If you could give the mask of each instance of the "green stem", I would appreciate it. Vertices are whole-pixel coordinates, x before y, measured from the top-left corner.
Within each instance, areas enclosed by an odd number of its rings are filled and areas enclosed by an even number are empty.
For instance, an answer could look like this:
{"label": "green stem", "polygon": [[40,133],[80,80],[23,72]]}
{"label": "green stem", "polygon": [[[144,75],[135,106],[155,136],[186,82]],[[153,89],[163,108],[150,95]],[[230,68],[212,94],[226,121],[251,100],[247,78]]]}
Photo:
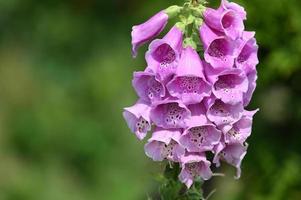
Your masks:
{"label": "green stem", "polygon": [[178,176],[180,172],[180,168],[178,163],[172,163],[171,165],[167,163],[164,174],[164,179],[161,186],[159,191],[161,200],[197,200],[204,199],[202,190],[202,186],[203,182],[199,180],[196,180],[194,184],[188,189],[185,184],[181,183],[178,178]]}

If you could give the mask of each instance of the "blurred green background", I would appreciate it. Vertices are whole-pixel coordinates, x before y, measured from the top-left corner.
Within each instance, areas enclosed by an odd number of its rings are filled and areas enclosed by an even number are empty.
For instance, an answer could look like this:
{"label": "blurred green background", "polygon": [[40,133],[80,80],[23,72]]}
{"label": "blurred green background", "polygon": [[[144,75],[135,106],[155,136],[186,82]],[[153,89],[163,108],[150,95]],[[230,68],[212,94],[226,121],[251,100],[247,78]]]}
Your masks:
{"label": "blurred green background", "polygon": [[[141,200],[157,192],[158,185],[153,177],[161,171],[163,166],[148,159],[143,153],[143,143],[137,141],[126,125],[121,114],[123,107],[133,104],[137,98],[131,86],[132,71],[144,70],[143,52],[146,48],[140,50],[138,59],[132,60],[130,52],[130,36],[131,26],[142,22],[161,9],[176,3],[182,4],[182,0],[42,0],[0,0],[0,196],[1,200]],[[301,200],[301,5],[300,0],[236,0],[248,10],[247,30],[257,30],[257,39],[260,46],[260,58],[258,87],[249,109],[260,107],[261,111],[255,117],[253,133],[249,141],[249,151],[244,161],[242,178],[238,181],[233,179],[234,169],[225,165],[220,171],[226,171],[227,177],[216,177],[205,185],[206,193],[216,187],[217,191],[212,200]],[[209,0],[211,5],[217,5],[217,1]]]}

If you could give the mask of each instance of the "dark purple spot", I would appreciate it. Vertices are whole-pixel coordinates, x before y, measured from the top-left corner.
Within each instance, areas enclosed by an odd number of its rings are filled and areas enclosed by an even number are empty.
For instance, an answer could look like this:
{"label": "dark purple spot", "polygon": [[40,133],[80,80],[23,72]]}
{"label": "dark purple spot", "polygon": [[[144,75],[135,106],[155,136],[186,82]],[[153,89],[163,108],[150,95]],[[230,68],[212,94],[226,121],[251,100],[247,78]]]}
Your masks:
{"label": "dark purple spot", "polygon": [[232,25],[234,24],[235,20],[235,15],[234,13],[230,11],[231,12],[226,13],[223,17],[222,20],[222,24],[223,28],[227,29],[228,28]]}
{"label": "dark purple spot", "polygon": [[231,52],[230,42],[223,38],[221,38],[213,41],[210,45],[208,49],[208,53],[210,56],[219,58],[224,59],[224,56],[229,55]]}
{"label": "dark purple spot", "polygon": [[166,64],[170,64],[171,63],[176,59],[176,55],[174,50],[167,44],[161,44],[152,54],[153,58],[160,63]]}

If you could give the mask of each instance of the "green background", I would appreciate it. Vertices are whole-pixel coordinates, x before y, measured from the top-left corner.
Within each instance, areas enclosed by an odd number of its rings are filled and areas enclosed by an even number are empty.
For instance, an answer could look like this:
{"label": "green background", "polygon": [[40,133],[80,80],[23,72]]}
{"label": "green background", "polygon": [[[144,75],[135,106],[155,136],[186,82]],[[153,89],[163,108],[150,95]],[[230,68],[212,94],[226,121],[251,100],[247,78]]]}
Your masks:
{"label": "green background", "polygon": [[[144,155],[143,146],[130,132],[122,117],[122,108],[133,104],[137,98],[131,86],[132,71],[144,70],[145,64],[143,53],[146,47],[142,48],[136,61],[131,58],[130,33],[132,25],[141,23],[160,10],[170,5],[184,2],[167,0],[4,0],[0,0],[0,200],[135,200],[143,200],[148,195],[153,195],[157,192],[158,184],[154,177],[162,171],[163,166],[153,162]],[[219,171],[226,172],[227,177],[216,177],[205,184],[205,193],[217,188],[212,200],[301,200],[301,40],[301,0],[236,0],[244,6],[248,13],[247,30],[256,30],[256,37],[260,46],[258,71],[259,75],[258,86],[249,109],[261,108],[255,118],[252,137],[248,140],[250,145],[242,167],[242,178],[238,181],[233,179],[234,169],[225,165]],[[209,0],[212,6],[217,6],[217,1]]]}

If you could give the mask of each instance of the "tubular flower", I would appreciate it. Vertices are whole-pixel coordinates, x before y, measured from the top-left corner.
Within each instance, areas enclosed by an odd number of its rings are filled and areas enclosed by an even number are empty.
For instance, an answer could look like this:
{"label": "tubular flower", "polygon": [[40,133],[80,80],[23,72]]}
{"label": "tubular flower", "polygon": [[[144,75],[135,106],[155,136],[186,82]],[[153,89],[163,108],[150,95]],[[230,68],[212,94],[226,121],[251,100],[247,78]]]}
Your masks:
{"label": "tubular flower", "polygon": [[213,161],[216,165],[218,168],[220,165],[220,160],[222,160],[235,167],[236,169],[236,174],[235,178],[240,178],[241,174],[241,163],[247,152],[247,144],[234,143],[232,144],[226,144],[220,143],[218,147],[216,147],[215,156]]}
{"label": "tubular flower", "polygon": [[[256,87],[257,76],[258,50],[254,32],[245,31],[244,21],[246,20],[246,13],[244,8],[235,3],[223,0],[217,9],[207,8],[199,1],[190,1],[182,7],[174,6],[160,12],[143,24],[133,27],[132,36],[132,47],[133,55],[137,55],[137,48],[145,43],[150,42],[145,58],[147,65],[144,71],[134,72],[132,84],[139,98],[136,104],[130,107],[124,108],[123,115],[131,131],[141,140],[145,138],[148,132],[153,132],[144,147],[146,155],[155,161],[162,161],[166,160],[170,163],[178,163],[181,169],[178,179],[189,188],[197,179],[208,180],[212,175],[211,167],[212,163],[219,167],[222,160],[236,168],[236,179],[241,176],[241,164],[247,152],[247,140],[251,135],[252,130],[253,118],[258,109],[247,112],[246,107],[250,102]],[[169,18],[176,16],[183,20],[178,22],[160,39],[155,39],[164,28]]]}
{"label": "tubular flower", "polygon": [[124,110],[123,115],[126,121],[128,126],[131,130],[134,134],[135,133],[138,138],[138,139],[142,140],[146,136],[147,132],[151,130],[150,112],[150,108],[148,104],[140,100],[134,105],[130,107],[124,108]]}
{"label": "tubular flower", "polygon": [[221,136],[221,131],[217,129],[215,125],[209,121],[205,115],[206,115],[206,110],[205,106],[201,103],[202,104],[198,104],[190,105],[189,108],[191,110],[192,116],[186,121],[187,127],[182,135],[180,139],[180,143],[186,148],[188,152],[202,152],[209,151],[213,150],[213,147],[219,143]]}
{"label": "tubular flower", "polygon": [[233,144],[238,143],[243,144],[251,134],[252,128],[253,117],[258,110],[254,110],[256,111],[244,111],[244,112],[240,120],[239,120],[232,125],[225,126],[221,128],[223,133],[224,133],[224,137],[225,143],[229,144]]}
{"label": "tubular flower", "polygon": [[209,80],[212,82],[213,86],[212,91],[214,95],[215,96],[223,102],[228,104],[235,105],[243,101],[244,94],[247,93],[248,89],[248,80],[246,76],[241,69],[230,69],[222,72],[216,73],[212,72],[207,74]]}
{"label": "tubular flower", "polygon": [[212,174],[212,172],[210,168],[211,163],[206,158],[205,154],[189,154],[184,156],[183,155],[181,162],[183,163],[181,164],[182,168],[181,172],[179,175],[179,180],[185,184],[188,188],[192,185],[195,178],[200,177],[204,180],[207,180],[211,178]]}
{"label": "tubular flower", "polygon": [[211,29],[205,22],[200,28],[200,36],[204,46],[204,55],[205,61],[209,63],[213,68],[222,69],[228,69],[233,67],[235,59],[237,56],[239,49],[239,43],[224,35]]}
{"label": "tubular flower", "polygon": [[253,71],[256,70],[256,65],[259,63],[257,55],[258,51],[258,47],[256,43],[256,41],[254,37],[255,36],[255,32],[245,32],[247,31],[243,32],[243,35],[239,42],[239,49],[238,56],[235,61],[236,67],[243,70],[246,74],[248,74]]}
{"label": "tubular flower", "polygon": [[160,102],[157,103],[157,105],[154,105],[151,111],[150,116],[151,120],[153,121],[156,126],[164,128],[185,128],[186,124],[185,119],[189,118],[191,114],[190,110],[180,101],[176,100],[168,100],[167,98],[167,100]]}
{"label": "tubular flower", "polygon": [[207,99],[206,98],[207,109],[208,107],[207,113],[206,113],[209,120],[216,124],[218,126],[222,125],[235,123],[237,121],[241,118],[244,110],[242,103],[234,104],[236,105],[227,104],[223,102],[219,99],[215,99],[212,97]]}
{"label": "tubular flower", "polygon": [[204,75],[202,63],[196,51],[190,47],[188,47],[182,51],[181,59],[180,59],[176,74],[174,78],[167,84],[167,88],[171,96],[177,97],[182,100],[184,104],[193,104],[198,103],[202,101],[204,97],[210,96],[211,92],[211,86],[206,80]]}
{"label": "tubular flower", "polygon": [[138,96],[142,99],[146,101],[152,102],[160,100],[165,96],[165,87],[158,79],[153,72],[134,72],[134,77],[132,83],[135,90]]}
{"label": "tubular flower", "polygon": [[165,80],[172,76],[175,72],[177,68],[178,64],[178,61],[183,47],[182,46],[183,34],[181,30],[176,26],[174,26],[167,34],[164,38],[154,40],[150,45],[145,57],[147,62],[148,68],[154,72],[159,76],[161,80]]}
{"label": "tubular flower", "polygon": [[145,145],[145,149],[146,155],[153,159],[155,161],[162,161],[165,159],[176,162],[179,162],[181,157],[183,156],[185,152],[185,148],[183,147],[179,144],[179,140],[181,136],[181,130],[174,129],[168,130],[163,129],[159,129],[154,132],[152,136],[148,141],[149,142]]}
{"label": "tubular flower", "polygon": [[205,23],[213,29],[217,31],[222,32],[228,37],[234,40],[240,37],[241,37],[242,33],[244,29],[244,24],[243,22],[246,18],[246,13],[244,9],[240,6],[234,3],[230,3],[226,0],[222,0],[220,7],[217,9],[207,8],[204,13],[204,17]]}
{"label": "tubular flower", "polygon": [[150,41],[160,34],[161,32],[165,27],[168,21],[168,15],[163,11],[161,11],[142,24],[134,26],[133,26],[131,35],[132,37],[132,51],[133,57],[136,57],[137,55],[138,48],[142,45]]}

